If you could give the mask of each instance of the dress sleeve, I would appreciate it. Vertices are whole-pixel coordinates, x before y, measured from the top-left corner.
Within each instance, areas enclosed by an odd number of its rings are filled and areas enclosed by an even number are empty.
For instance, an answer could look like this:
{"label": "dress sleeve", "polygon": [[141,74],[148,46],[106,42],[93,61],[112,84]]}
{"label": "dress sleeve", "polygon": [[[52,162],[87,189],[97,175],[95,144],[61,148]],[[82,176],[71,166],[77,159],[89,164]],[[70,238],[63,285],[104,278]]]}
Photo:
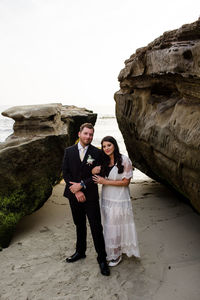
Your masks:
{"label": "dress sleeve", "polygon": [[131,160],[128,157],[124,156],[123,155],[123,159],[124,171],[122,177],[123,178],[129,179],[132,178],[133,174],[133,169]]}

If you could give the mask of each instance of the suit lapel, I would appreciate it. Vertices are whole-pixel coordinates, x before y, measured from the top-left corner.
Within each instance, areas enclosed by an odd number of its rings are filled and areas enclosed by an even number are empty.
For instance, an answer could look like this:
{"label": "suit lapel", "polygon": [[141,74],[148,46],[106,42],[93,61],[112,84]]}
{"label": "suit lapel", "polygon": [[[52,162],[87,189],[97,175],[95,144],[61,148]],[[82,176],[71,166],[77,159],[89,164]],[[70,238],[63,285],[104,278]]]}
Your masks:
{"label": "suit lapel", "polygon": [[78,163],[79,161],[79,165],[80,163],[81,165],[86,163],[86,162],[88,158],[88,154],[89,156],[92,151],[92,147],[93,146],[89,145],[84,157],[83,161],[81,163],[80,156],[78,146],[78,144],[76,144],[75,147],[75,158]]}
{"label": "suit lapel", "polygon": [[81,164],[81,162],[78,148],[78,144],[76,144],[75,147],[75,158],[78,163]]}
{"label": "suit lapel", "polygon": [[84,157],[83,162],[82,160],[82,165],[84,162],[85,164],[88,158],[88,156],[91,152],[91,148],[92,149],[91,145],[89,145]]}

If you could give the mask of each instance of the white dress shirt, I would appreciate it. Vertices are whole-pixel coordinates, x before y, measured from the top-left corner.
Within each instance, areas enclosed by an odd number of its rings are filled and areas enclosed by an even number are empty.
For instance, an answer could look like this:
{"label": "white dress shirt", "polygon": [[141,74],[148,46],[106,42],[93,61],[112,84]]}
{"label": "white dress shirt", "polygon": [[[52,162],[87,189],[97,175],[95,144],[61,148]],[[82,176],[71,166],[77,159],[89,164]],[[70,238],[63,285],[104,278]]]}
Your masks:
{"label": "white dress shirt", "polygon": [[84,157],[89,145],[88,145],[85,147],[82,146],[80,142],[78,142],[78,148],[80,157],[81,157],[80,152],[81,154],[81,149],[84,149],[84,152],[82,160],[83,162]]}

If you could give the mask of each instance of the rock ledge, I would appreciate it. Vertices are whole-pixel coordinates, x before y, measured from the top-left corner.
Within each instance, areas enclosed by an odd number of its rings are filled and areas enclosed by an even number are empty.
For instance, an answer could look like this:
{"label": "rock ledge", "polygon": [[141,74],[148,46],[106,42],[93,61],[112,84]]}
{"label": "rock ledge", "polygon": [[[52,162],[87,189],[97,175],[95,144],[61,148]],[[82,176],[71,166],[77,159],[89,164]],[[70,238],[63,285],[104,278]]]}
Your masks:
{"label": "rock ledge", "polygon": [[55,103],[55,104],[36,105],[12,107],[2,113],[3,115],[14,119],[14,133],[8,137],[6,141],[0,144],[0,240],[0,247],[7,247],[10,241],[16,225],[23,216],[30,214],[42,206],[52,193],[53,184],[54,185],[61,180],[61,167],[64,149],[74,143],[77,138],[77,134],[82,123],[89,122],[95,124],[97,115],[86,109],[73,106],[64,106]]}
{"label": "rock ledge", "polygon": [[125,68],[119,73],[120,89],[115,95],[117,120],[130,156],[135,166],[150,177],[165,183],[171,186],[185,197],[189,199],[192,205],[200,212],[200,99],[200,19],[192,24],[183,25],[180,29],[167,32],[145,47],[137,50],[129,59],[125,61]]}

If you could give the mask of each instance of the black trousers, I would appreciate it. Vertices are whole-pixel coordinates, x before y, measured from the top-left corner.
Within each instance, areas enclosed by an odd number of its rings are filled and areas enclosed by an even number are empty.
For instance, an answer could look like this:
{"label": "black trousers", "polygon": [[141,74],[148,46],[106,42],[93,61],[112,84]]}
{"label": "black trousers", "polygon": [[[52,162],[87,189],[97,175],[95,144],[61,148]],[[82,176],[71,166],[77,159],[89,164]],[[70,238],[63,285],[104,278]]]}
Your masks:
{"label": "black trousers", "polygon": [[76,251],[82,254],[84,254],[86,250],[87,246],[86,240],[87,236],[86,217],[87,216],[91,230],[93,240],[96,251],[98,255],[97,257],[97,261],[100,262],[106,261],[106,255],[104,238],[103,233],[103,228],[101,223],[101,219],[99,203],[98,199],[88,199],[83,203],[78,202],[75,196],[69,197],[69,200],[71,209],[74,223],[76,226],[77,241],[76,246]]}

